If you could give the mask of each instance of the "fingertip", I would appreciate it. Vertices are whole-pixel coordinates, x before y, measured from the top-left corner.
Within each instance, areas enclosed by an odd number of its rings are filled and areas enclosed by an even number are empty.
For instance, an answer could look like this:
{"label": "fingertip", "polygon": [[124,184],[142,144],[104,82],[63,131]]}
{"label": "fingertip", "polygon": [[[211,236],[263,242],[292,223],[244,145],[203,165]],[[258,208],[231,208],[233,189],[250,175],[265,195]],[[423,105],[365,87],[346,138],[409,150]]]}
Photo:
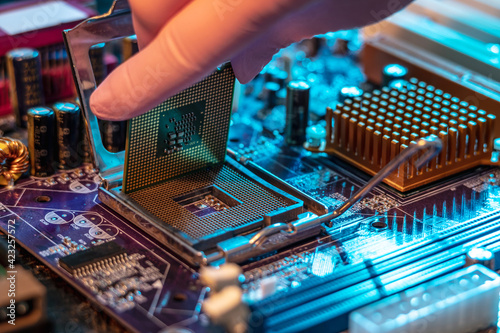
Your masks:
{"label": "fingertip", "polygon": [[96,117],[101,118],[102,114],[101,110],[102,112],[101,106],[99,100],[100,91],[101,90],[97,89],[91,94],[89,101],[89,105],[92,112]]}
{"label": "fingertip", "polygon": [[246,73],[238,74],[237,75],[236,70],[233,71],[235,71],[235,75],[239,82],[239,83],[244,84],[246,84],[250,82],[258,73],[254,75],[249,74],[251,73]]}
{"label": "fingertip", "polygon": [[231,60],[232,67],[236,77],[241,84],[245,84],[249,82],[257,76],[262,70],[267,63],[272,59],[272,55],[267,57],[264,59],[249,59],[246,53],[243,53]]}
{"label": "fingertip", "polygon": [[103,100],[102,93],[102,89],[98,88],[91,94],[89,101],[89,105],[92,112],[96,117],[102,120],[123,120],[116,116],[113,112],[110,112],[110,108],[105,104],[107,104],[105,100]]}

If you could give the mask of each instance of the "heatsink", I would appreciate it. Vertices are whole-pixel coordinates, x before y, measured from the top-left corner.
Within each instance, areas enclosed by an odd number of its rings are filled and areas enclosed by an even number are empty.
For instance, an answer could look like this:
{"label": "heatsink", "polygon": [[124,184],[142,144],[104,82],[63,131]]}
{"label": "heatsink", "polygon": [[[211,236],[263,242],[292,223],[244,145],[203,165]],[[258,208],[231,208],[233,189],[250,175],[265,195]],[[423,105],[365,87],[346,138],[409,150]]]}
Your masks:
{"label": "heatsink", "polygon": [[410,144],[420,138],[432,135],[438,136],[443,141],[443,148],[439,155],[418,171],[413,165],[418,156],[403,165],[383,181],[400,192],[405,192],[476,166],[491,163],[491,155],[493,148],[493,133],[496,117],[452,95],[416,79],[412,78],[406,84],[391,88],[386,87],[346,101],[335,109],[328,108],[326,115],[326,140],[319,148],[307,147],[313,151],[319,151],[334,155],[344,160],[370,175],[374,175]]}

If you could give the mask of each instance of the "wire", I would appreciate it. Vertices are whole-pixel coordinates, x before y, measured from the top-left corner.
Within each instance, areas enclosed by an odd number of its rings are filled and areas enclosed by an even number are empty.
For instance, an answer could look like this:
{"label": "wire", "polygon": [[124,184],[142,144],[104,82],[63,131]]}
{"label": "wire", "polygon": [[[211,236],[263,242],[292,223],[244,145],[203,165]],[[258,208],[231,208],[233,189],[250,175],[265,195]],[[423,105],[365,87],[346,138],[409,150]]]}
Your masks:
{"label": "wire", "polygon": [[328,227],[332,226],[332,220],[340,216],[344,213],[356,203],[363,198],[376,186],[394,171],[407,161],[411,159],[411,157],[419,152],[424,151],[424,153],[415,163],[415,168],[420,169],[439,153],[442,148],[442,141],[436,136],[430,136],[425,138],[421,138],[404,150],[384,167],[363,187],[359,190],[347,201],[333,212],[320,218],[321,222],[328,222]]}
{"label": "wire", "polygon": [[363,187],[354,194],[351,198],[338,208],[331,213],[320,216],[303,223],[298,223],[294,222],[288,223],[276,223],[264,228],[251,238],[249,242],[252,246],[259,247],[270,237],[275,234],[282,232],[286,232],[292,234],[324,224],[331,228],[335,219],[339,217],[360,200],[364,198],[369,192],[401,165],[411,159],[415,154],[423,152],[423,154],[413,165],[419,170],[440,152],[442,148],[442,142],[437,136],[432,135],[425,138],[421,138],[411,144],[385,166]]}

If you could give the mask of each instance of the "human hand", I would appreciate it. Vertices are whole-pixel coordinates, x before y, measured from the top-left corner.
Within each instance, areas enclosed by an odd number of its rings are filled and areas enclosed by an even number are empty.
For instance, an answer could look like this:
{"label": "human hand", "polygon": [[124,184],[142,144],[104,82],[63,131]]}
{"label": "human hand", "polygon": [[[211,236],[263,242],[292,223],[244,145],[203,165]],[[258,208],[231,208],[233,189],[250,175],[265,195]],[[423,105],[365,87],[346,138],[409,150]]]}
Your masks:
{"label": "human hand", "polygon": [[331,31],[350,29],[373,23],[392,14],[407,5],[411,0],[196,0],[129,0],[140,52],[118,67],[103,81],[90,98],[90,106],[95,115],[105,120],[125,120],[142,114],[155,107],[166,99],[197,82],[209,74],[222,63],[230,59],[236,76],[241,83],[247,83],[263,68],[280,49],[300,40]]}

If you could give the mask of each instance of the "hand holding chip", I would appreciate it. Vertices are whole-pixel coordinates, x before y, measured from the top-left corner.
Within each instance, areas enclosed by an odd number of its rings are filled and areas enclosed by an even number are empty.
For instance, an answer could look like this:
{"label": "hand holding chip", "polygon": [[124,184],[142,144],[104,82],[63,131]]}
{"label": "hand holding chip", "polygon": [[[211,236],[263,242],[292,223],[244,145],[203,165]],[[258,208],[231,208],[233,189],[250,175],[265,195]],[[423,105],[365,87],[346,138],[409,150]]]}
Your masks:
{"label": "hand holding chip", "polygon": [[142,114],[171,96],[188,87],[206,76],[221,63],[230,60],[239,81],[244,84],[257,75],[279,49],[306,38],[326,32],[363,26],[387,17],[407,5],[412,0],[226,0],[128,0],[132,9],[134,27],[137,35],[140,52],[113,71],[91,96],[90,105],[93,112],[100,118],[108,120],[125,120]]}

